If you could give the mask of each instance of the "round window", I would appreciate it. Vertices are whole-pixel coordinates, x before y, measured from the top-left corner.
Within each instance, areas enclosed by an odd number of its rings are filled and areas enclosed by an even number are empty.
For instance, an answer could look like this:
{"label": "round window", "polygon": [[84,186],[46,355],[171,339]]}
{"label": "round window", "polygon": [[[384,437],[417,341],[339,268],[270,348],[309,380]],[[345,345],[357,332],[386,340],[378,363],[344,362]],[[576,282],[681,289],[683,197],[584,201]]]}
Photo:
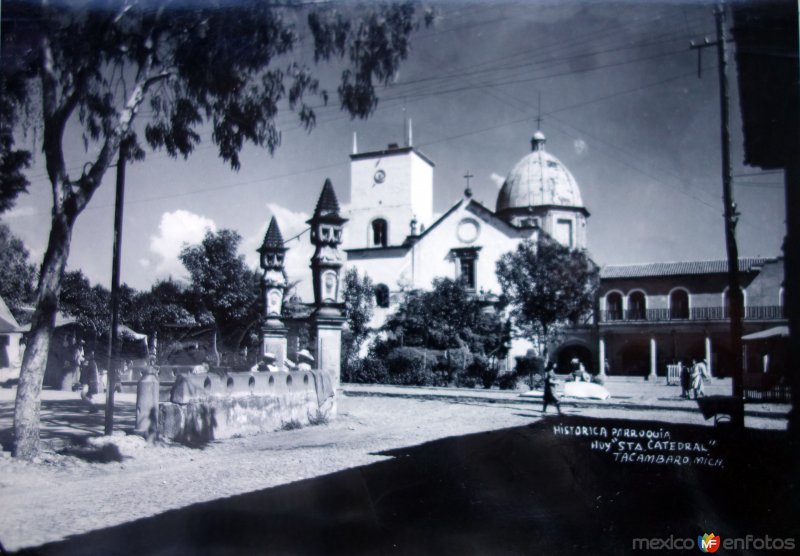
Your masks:
{"label": "round window", "polygon": [[480,227],[477,221],[470,219],[465,219],[458,223],[457,236],[460,241],[466,243],[472,243],[478,238],[480,231]]}

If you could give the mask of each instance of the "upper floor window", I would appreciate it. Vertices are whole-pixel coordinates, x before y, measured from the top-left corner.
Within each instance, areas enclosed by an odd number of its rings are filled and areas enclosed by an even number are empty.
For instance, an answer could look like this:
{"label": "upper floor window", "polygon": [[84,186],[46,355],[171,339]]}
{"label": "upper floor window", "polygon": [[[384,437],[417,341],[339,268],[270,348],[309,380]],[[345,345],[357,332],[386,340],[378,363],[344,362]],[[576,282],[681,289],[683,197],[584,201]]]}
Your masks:
{"label": "upper floor window", "polygon": [[474,290],[477,288],[477,260],[480,247],[472,247],[468,248],[460,248],[451,250],[451,255],[457,262],[458,279],[464,284],[467,289]]}
{"label": "upper floor window", "polygon": [[555,239],[560,243],[566,247],[572,248],[574,247],[573,232],[573,221],[566,219],[558,219],[556,222]]}
{"label": "upper floor window", "polygon": [[[731,314],[731,301],[730,290],[727,286],[723,294],[723,318],[730,318]],[[742,299],[742,309],[746,311],[746,299],[745,290],[742,288],[740,288]],[[742,316],[745,317],[744,313]]]}
{"label": "upper floor window", "polygon": [[670,307],[670,319],[689,319],[689,298],[688,294],[685,290],[679,289],[673,291],[670,295],[669,301]]}
{"label": "upper floor window", "polygon": [[383,284],[378,284],[374,289],[376,304],[378,307],[385,308],[389,307],[390,300],[389,289],[387,285]]}
{"label": "upper floor window", "polygon": [[461,280],[468,289],[474,290],[476,286],[475,267],[475,258],[462,258],[459,262],[459,276]]}
{"label": "upper floor window", "polygon": [[640,291],[635,291],[628,295],[628,319],[633,320],[644,320],[646,317],[646,298],[644,293]]}
{"label": "upper floor window", "polygon": [[622,295],[618,292],[610,292],[606,298],[606,320],[622,320],[623,302]]}
{"label": "upper floor window", "polygon": [[388,244],[388,228],[387,221],[384,219],[380,218],[373,221],[371,225],[372,229],[372,246],[381,247],[386,247]]}

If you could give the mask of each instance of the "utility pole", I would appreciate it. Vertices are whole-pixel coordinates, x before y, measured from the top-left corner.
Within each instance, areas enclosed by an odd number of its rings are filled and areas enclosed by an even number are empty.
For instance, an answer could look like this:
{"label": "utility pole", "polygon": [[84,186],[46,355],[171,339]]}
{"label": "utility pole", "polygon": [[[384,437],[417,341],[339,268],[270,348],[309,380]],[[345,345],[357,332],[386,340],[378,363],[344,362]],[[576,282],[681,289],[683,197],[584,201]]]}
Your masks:
{"label": "utility pole", "polygon": [[116,190],[112,274],[111,297],[111,328],[109,348],[109,368],[107,378],[107,389],[104,434],[111,435],[113,431],[114,409],[114,400],[116,385],[117,371],[120,366],[120,350],[118,334],[119,316],[119,298],[122,233],[126,157],[127,153],[125,138],[120,143],[116,175]]}
{"label": "utility pole", "polygon": [[[738,250],[735,233],[739,215],[737,211],[732,190],[732,175],[730,157],[729,106],[729,89],[727,71],[728,62],[727,39],[725,32],[725,10],[723,4],[719,4],[714,11],[716,27],[716,42],[710,42],[706,39],[703,44],[696,45],[692,42],[689,48],[698,50],[698,58],[701,49],[712,46],[717,47],[721,121],[722,171],[725,233],[728,268],[728,286],[730,329],[732,360],[732,396],[738,400],[743,400],[742,334],[743,330],[743,296],[740,287],[738,257]],[[731,423],[735,426],[743,428],[743,412],[737,416],[737,422]],[[698,74],[700,74],[700,66],[698,61]]]}

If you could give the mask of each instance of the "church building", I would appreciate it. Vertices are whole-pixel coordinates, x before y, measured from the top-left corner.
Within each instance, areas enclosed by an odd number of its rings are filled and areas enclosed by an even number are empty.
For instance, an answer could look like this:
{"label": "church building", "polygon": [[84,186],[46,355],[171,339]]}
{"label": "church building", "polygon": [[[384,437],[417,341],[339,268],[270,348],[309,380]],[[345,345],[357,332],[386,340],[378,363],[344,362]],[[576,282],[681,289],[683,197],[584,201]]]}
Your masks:
{"label": "church building", "polygon": [[402,290],[430,287],[434,278],[445,277],[463,280],[474,292],[486,295],[501,293],[495,273],[495,264],[501,255],[516,248],[518,243],[527,239],[535,240],[540,232],[547,233],[568,247],[583,249],[586,245],[586,220],[589,214],[585,208],[575,179],[563,164],[545,150],[545,136],[538,131],[531,140],[532,150],[515,165],[498,195],[495,211],[472,198],[470,188],[443,215],[433,220],[434,163],[415,147],[390,144],[386,150],[351,154],[351,202],[345,243],[349,266],[370,277],[377,286],[379,307],[387,308]]}
{"label": "church building", "polygon": [[[384,150],[352,154],[349,222],[346,231],[347,265],[370,277],[376,285],[376,314],[373,324],[380,325],[406,290],[430,288],[434,278],[446,277],[462,281],[478,295],[490,300],[502,292],[495,272],[497,260],[526,239],[536,240],[540,233],[548,234],[566,246],[578,249],[586,248],[586,222],[589,214],[583,204],[577,183],[567,168],[545,149],[546,138],[537,130],[531,141],[531,151],[513,167],[498,195],[494,211],[475,200],[468,186],[461,198],[435,220],[433,210],[434,163],[415,147],[391,144]],[[518,355],[528,349],[524,342],[511,349]]]}

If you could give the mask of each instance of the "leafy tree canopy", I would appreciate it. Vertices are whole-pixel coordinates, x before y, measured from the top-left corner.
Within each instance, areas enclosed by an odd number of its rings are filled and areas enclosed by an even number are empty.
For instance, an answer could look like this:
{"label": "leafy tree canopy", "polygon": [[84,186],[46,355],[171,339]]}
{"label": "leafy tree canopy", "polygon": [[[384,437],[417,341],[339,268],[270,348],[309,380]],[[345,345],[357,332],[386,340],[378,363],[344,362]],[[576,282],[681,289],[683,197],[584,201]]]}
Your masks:
{"label": "leafy tree canopy", "polygon": [[581,320],[591,313],[599,280],[599,269],[583,252],[569,249],[548,237],[542,235],[537,242],[528,241],[521,243],[515,251],[504,254],[497,263],[497,275],[504,294],[510,305],[514,324],[520,335],[531,340],[538,349],[540,355],[547,359],[547,346],[553,343],[567,325]]}
{"label": "leafy tree canopy", "polygon": [[476,354],[504,356],[506,348],[506,327],[499,313],[492,308],[483,308],[477,297],[465,287],[462,282],[444,278],[434,279],[432,291],[416,290],[409,292],[394,314],[390,316],[385,325],[385,329],[391,332],[391,338],[386,343],[439,350],[457,348],[466,348],[471,352]]}
{"label": "leafy tree canopy", "polygon": [[190,274],[191,280],[190,291],[195,297],[194,311],[199,320],[203,320],[206,313],[211,315],[215,327],[224,334],[253,320],[258,318],[260,290],[258,275],[247,267],[243,256],[236,253],[241,237],[235,231],[223,229],[217,232],[208,232],[200,244],[185,247],[180,254],[180,259]]}
{"label": "leafy tree canopy", "polygon": [[0,223],[0,295],[18,320],[23,316],[22,308],[33,301],[36,272],[34,266],[29,263],[29,253],[22,241],[11,232],[7,225]]}
{"label": "leafy tree canopy", "polygon": [[344,288],[345,314],[352,340],[355,353],[370,332],[369,323],[373,315],[375,303],[375,298],[373,282],[369,276],[359,277],[356,268],[350,268],[345,272]]}
{"label": "leafy tree canopy", "polygon": [[[61,282],[60,303],[61,308],[64,313],[76,318],[81,329],[87,335],[96,334],[96,337],[107,335],[110,329],[110,291],[99,284],[92,286],[89,279],[79,270],[65,272]],[[126,287],[125,296],[129,298],[132,291]]]}

